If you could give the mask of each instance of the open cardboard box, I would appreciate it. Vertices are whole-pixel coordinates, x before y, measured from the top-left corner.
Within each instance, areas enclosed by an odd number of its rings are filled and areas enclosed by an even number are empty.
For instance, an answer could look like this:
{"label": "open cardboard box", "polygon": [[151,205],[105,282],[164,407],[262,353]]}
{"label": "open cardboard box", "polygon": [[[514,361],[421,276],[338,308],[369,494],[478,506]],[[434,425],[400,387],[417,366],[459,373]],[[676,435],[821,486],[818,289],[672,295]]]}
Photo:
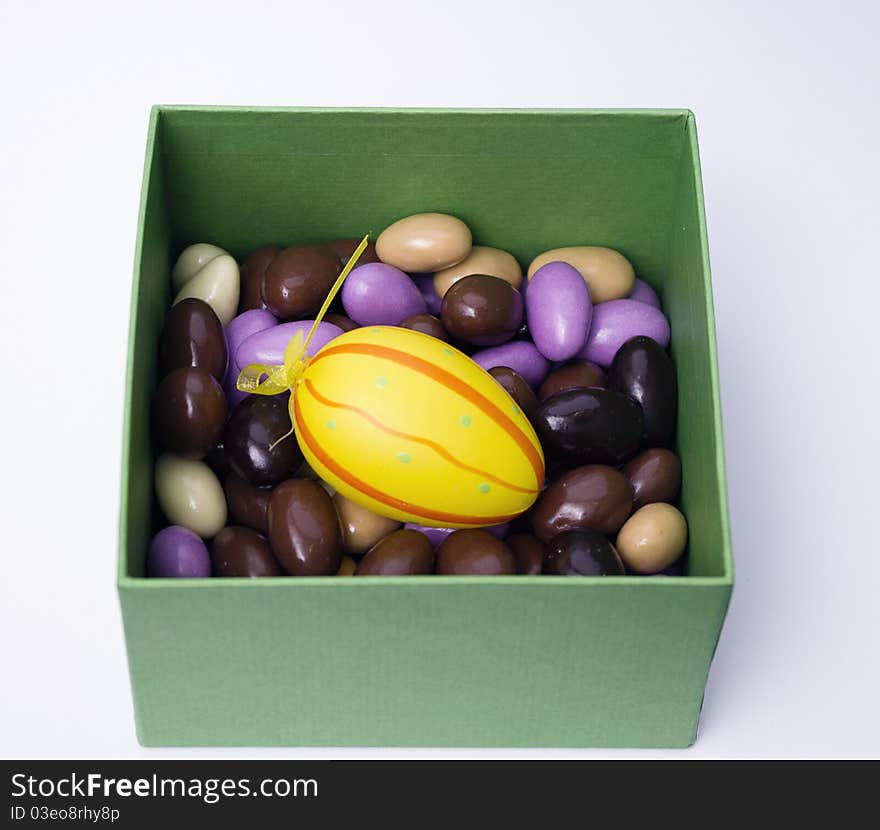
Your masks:
{"label": "open cardboard box", "polygon": [[[688,746],[695,738],[705,682],[733,585],[724,473],[711,286],[694,116],[687,110],[651,111],[549,110],[544,111],[271,109],[156,106],[150,119],[135,265],[126,393],[118,579],[139,741],[156,745]],[[267,242],[290,245],[379,231],[402,215],[429,210],[453,213],[470,225],[476,242],[509,250],[525,265],[542,250],[570,244],[602,244],[622,251],[659,293],[670,320],[680,399],[676,445],[684,466],[681,506],[691,526],[686,577],[437,577],[154,580],[144,578],[145,555],[153,532],[163,524],[153,497],[149,404],[156,381],[157,338],[170,301],[170,268],[181,248],[195,241],[215,242],[240,258]]]}

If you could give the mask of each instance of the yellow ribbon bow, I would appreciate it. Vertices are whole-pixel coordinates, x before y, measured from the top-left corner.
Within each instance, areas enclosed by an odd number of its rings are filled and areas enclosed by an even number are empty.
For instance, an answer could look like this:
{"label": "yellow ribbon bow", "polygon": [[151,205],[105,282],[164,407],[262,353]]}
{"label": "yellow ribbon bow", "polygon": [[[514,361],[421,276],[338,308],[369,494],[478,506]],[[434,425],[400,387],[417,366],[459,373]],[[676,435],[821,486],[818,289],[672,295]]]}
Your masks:
{"label": "yellow ribbon bow", "polygon": [[296,332],[286,347],[282,365],[250,364],[242,369],[236,381],[236,388],[243,392],[261,395],[275,395],[289,390],[291,394],[289,405],[289,413],[291,420],[291,429],[283,436],[270,445],[270,450],[294,432],[294,396],[298,385],[310,359],[306,350],[320,323],[347,276],[354,267],[367,246],[369,238],[369,232],[363,238],[351,256],[332,287],[316,317],[310,330],[304,340],[301,330]]}

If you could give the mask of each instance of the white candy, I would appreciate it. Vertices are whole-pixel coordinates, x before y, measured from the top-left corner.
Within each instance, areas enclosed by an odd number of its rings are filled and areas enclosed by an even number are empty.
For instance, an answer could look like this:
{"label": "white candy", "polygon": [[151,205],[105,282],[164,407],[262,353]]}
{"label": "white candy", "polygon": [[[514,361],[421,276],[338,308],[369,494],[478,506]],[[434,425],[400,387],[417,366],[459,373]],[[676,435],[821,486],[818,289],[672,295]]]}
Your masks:
{"label": "white candy", "polygon": [[187,528],[204,538],[212,538],[226,525],[227,507],[225,496],[218,478],[208,465],[201,461],[189,460],[170,453],[165,453],[157,460],[155,470],[155,487],[160,506],[169,523]]}
{"label": "white candy", "polygon": [[175,293],[179,292],[183,285],[188,281],[209,262],[219,256],[227,253],[224,249],[209,243],[197,243],[187,247],[180,255],[172,270],[172,286]]}
{"label": "white candy", "polygon": [[186,298],[193,297],[203,300],[213,309],[224,326],[229,323],[236,314],[239,301],[240,283],[240,274],[238,265],[234,258],[227,254],[221,254],[208,262],[183,285],[174,300],[175,304]]}

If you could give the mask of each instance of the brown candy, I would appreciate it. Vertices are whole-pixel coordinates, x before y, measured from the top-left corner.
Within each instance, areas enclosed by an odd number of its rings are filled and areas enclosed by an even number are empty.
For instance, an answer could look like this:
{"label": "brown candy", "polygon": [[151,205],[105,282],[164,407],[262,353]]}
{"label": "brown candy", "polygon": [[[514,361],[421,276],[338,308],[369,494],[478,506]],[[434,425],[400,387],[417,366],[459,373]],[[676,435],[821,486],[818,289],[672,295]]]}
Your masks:
{"label": "brown candy", "polygon": [[488,371],[508,393],[522,410],[527,418],[531,419],[539,406],[539,402],[530,386],[518,373],[508,367],[493,367]]}
{"label": "brown candy", "polygon": [[606,381],[605,374],[601,367],[591,362],[578,360],[571,362],[552,371],[540,386],[538,396],[542,402],[553,395],[571,389],[593,387],[605,387]]}
{"label": "brown candy", "polygon": [[282,394],[272,396],[250,395],[238,404],[231,414],[224,435],[224,446],[230,466],[236,474],[258,487],[273,485],[293,475],[302,461],[302,455],[295,437],[291,435],[279,441],[290,429],[290,417],[288,411],[288,395]]}
{"label": "brown candy", "polygon": [[204,369],[219,380],[223,379],[227,364],[227,349],[221,322],[210,305],[198,298],[186,298],[172,307],[166,315],[160,337],[159,352],[159,374],[163,377],[175,369],[192,367]]}
{"label": "brown candy", "polygon": [[624,475],[612,467],[601,465],[587,465],[570,470],[549,486],[539,497],[530,513],[532,526],[536,536],[547,543],[557,534],[571,529],[591,529],[603,534],[614,534],[623,524],[631,512],[633,493],[632,486]]}
{"label": "brown candy", "polygon": [[478,274],[465,277],[453,284],[443,298],[441,309],[441,320],[445,328],[453,337],[471,344],[485,346],[497,345],[511,339],[516,333],[523,320],[523,304],[521,294],[504,280],[497,277]]}
{"label": "brown candy", "polygon": [[506,538],[505,542],[514,554],[517,573],[525,575],[538,575],[542,573],[544,559],[546,552],[544,544],[533,535],[526,532],[512,534]]}
{"label": "brown candy", "polygon": [[327,322],[334,324],[345,332],[353,330],[359,327],[358,324],[346,316],[332,312],[325,314],[323,319]]}
{"label": "brown candy", "polygon": [[395,520],[383,517],[347,498],[340,493],[335,493],[332,498],[339,516],[343,537],[343,543],[346,550],[349,554],[359,555],[371,548],[381,539],[399,528],[401,523]]}
{"label": "brown candy", "polygon": [[435,316],[428,314],[417,314],[406,318],[398,325],[402,328],[405,328],[421,332],[447,342],[449,338],[447,333],[440,320]]}
{"label": "brown candy", "polygon": [[224,477],[223,484],[230,519],[235,523],[256,530],[263,534],[268,534],[268,506],[272,491],[272,487],[256,487],[235,474],[230,472]]}
{"label": "brown candy", "polygon": [[267,269],[262,282],[262,298],[271,312],[284,321],[308,318],[317,312],[328,294],[342,267],[338,257],[328,248],[311,244],[285,249],[276,255]]}
{"label": "brown candy", "polygon": [[544,573],[551,575],[578,576],[623,575],[625,571],[622,561],[614,547],[603,534],[590,530],[572,530],[558,534],[550,541],[544,563]]}
{"label": "brown candy", "polygon": [[[362,240],[359,238],[346,238],[344,239],[339,239],[326,243],[326,247],[333,251],[340,261],[341,266],[346,265],[348,261]],[[358,259],[356,265],[379,262],[380,261],[376,252],[375,242],[370,241]]]}
{"label": "brown candy", "polygon": [[673,452],[662,448],[654,448],[642,452],[623,467],[622,472],[629,480],[633,487],[634,492],[633,509],[637,510],[647,504],[658,502],[674,502],[680,489],[682,472],[681,462]]}
{"label": "brown candy", "polygon": [[358,565],[356,576],[393,576],[431,574],[434,562],[434,553],[431,543],[425,535],[415,530],[402,529],[394,532],[384,537],[368,551]]}
{"label": "brown candy", "polygon": [[236,526],[229,526],[224,528],[215,536],[211,546],[212,571],[214,576],[227,577],[262,577],[282,575],[281,568],[272,554],[266,539],[251,528]]}
{"label": "brown candy", "polygon": [[275,245],[267,245],[252,252],[243,262],[240,269],[241,284],[239,302],[239,313],[249,310],[267,308],[262,298],[262,283],[266,270],[281,249]]}
{"label": "brown candy", "polygon": [[513,554],[506,544],[488,532],[476,529],[467,529],[453,532],[438,546],[436,553],[436,573],[442,575],[492,575],[515,574],[517,570],[517,564]]}
{"label": "brown candy", "polygon": [[273,492],[268,508],[269,539],[272,550],[286,573],[295,576],[309,576],[332,575],[338,571],[342,560],[342,541],[338,517],[330,497],[317,482],[307,479],[290,479],[280,484]]}
{"label": "brown candy", "polygon": [[157,438],[163,448],[189,458],[202,458],[217,444],[222,434],[227,412],[226,400],[222,388],[215,378],[205,369],[188,367],[174,370],[161,381],[154,396],[153,407],[154,424]]}

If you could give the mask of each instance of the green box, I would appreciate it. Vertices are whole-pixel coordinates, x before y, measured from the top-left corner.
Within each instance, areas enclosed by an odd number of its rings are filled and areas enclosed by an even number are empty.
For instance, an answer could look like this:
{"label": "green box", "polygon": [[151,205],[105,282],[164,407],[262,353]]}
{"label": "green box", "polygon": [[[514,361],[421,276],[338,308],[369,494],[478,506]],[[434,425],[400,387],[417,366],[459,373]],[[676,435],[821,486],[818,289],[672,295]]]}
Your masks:
{"label": "green box", "polygon": [[[139,741],[145,745],[630,746],[688,746],[695,739],[705,682],[733,585],[708,251],[694,116],[688,110],[407,110],[156,107],[150,119],[136,253],[126,391],[118,580]],[[157,337],[170,300],[170,267],[181,248],[195,241],[213,241],[239,257],[268,242],[289,245],[379,231],[401,215],[430,210],[454,213],[471,227],[478,242],[512,251],[524,266],[541,250],[577,243],[618,248],[659,292],[670,320],[680,396],[677,447],[683,462],[682,508],[691,525],[687,577],[454,577],[149,580],[142,575],[149,539],[161,522],[153,495],[149,403],[156,381]]]}

